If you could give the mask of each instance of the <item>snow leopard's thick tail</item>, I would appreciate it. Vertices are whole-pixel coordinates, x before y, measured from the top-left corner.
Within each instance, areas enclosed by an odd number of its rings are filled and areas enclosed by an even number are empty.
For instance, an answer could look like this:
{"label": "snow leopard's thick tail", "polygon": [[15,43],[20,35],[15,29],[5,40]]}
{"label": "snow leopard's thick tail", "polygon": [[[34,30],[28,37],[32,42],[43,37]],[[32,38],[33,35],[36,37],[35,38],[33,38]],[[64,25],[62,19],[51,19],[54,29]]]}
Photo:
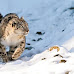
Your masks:
{"label": "snow leopard's thick tail", "polygon": [[1,23],[3,16],[0,12],[0,23]]}

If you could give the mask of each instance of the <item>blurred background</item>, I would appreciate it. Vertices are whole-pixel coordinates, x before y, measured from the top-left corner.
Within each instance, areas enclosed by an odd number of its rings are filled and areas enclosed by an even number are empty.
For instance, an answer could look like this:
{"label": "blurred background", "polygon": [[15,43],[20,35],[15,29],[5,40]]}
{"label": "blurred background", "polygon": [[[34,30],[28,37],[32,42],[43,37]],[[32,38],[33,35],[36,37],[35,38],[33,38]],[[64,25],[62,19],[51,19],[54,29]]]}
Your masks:
{"label": "blurred background", "polygon": [[[73,26],[74,22],[74,1],[72,0],[0,0],[0,11],[3,15],[3,16],[9,13],[16,13],[20,18],[22,15],[27,22],[28,23],[30,32],[29,33],[27,37],[26,38],[26,48],[29,50],[31,50],[32,54],[31,52],[31,55],[42,52],[43,51],[49,48],[50,46],[57,45],[63,46],[69,50],[74,46],[74,44],[73,44],[69,46],[68,45],[69,43],[66,44],[66,42],[73,38],[74,34],[73,31],[74,33],[74,24]],[[26,50],[24,53],[26,54]],[[34,51],[33,53],[32,51]]]}
{"label": "blurred background", "polygon": [[0,11],[2,14],[6,14],[12,12],[16,12],[14,13],[18,12],[16,13],[20,12],[19,13],[23,11],[23,10],[27,11],[27,9],[32,10],[30,9],[36,7],[34,6],[40,4],[41,0],[36,1],[34,0],[0,0]]}

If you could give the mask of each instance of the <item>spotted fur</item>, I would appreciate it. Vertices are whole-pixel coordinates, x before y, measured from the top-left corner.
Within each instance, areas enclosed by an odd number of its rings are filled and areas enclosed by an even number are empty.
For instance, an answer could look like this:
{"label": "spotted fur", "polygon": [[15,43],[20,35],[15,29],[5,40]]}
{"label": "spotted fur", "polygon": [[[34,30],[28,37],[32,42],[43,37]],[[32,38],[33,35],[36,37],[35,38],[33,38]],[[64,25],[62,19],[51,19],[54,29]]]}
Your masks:
{"label": "spotted fur", "polygon": [[[2,18],[0,28],[0,55],[3,60],[3,62],[7,62],[13,60],[18,59],[24,50],[25,48],[25,37],[29,32],[28,23],[22,18],[24,17],[19,18],[16,14],[12,13],[6,15]],[[6,52],[5,46],[6,47],[7,46],[11,47],[10,48],[9,52]]]}

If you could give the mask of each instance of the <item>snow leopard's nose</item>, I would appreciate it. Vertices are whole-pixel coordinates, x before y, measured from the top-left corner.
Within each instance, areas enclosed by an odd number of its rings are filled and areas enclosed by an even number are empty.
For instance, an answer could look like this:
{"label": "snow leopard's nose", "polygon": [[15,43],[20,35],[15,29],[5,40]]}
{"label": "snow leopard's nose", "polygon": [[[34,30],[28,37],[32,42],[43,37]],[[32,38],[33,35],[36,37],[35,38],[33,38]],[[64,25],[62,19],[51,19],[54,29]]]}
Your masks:
{"label": "snow leopard's nose", "polygon": [[29,30],[27,30],[27,33],[29,33]]}
{"label": "snow leopard's nose", "polygon": [[29,30],[26,30],[26,33],[29,33]]}
{"label": "snow leopard's nose", "polygon": [[26,36],[29,32],[29,31],[28,29],[26,32]]}

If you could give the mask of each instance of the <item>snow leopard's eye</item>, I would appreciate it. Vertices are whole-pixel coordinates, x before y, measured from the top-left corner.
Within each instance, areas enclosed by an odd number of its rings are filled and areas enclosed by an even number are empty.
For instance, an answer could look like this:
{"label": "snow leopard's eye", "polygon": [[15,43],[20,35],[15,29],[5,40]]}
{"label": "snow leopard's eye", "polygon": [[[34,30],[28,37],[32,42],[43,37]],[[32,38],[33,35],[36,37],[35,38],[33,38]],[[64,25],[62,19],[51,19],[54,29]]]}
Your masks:
{"label": "snow leopard's eye", "polygon": [[18,28],[17,27],[17,29],[18,29]]}
{"label": "snow leopard's eye", "polygon": [[12,24],[12,28],[14,25],[15,24]]}
{"label": "snow leopard's eye", "polygon": [[14,25],[14,28],[17,23],[15,22],[13,23],[12,24],[12,28]]}
{"label": "snow leopard's eye", "polygon": [[17,24],[15,21],[13,24]]}

